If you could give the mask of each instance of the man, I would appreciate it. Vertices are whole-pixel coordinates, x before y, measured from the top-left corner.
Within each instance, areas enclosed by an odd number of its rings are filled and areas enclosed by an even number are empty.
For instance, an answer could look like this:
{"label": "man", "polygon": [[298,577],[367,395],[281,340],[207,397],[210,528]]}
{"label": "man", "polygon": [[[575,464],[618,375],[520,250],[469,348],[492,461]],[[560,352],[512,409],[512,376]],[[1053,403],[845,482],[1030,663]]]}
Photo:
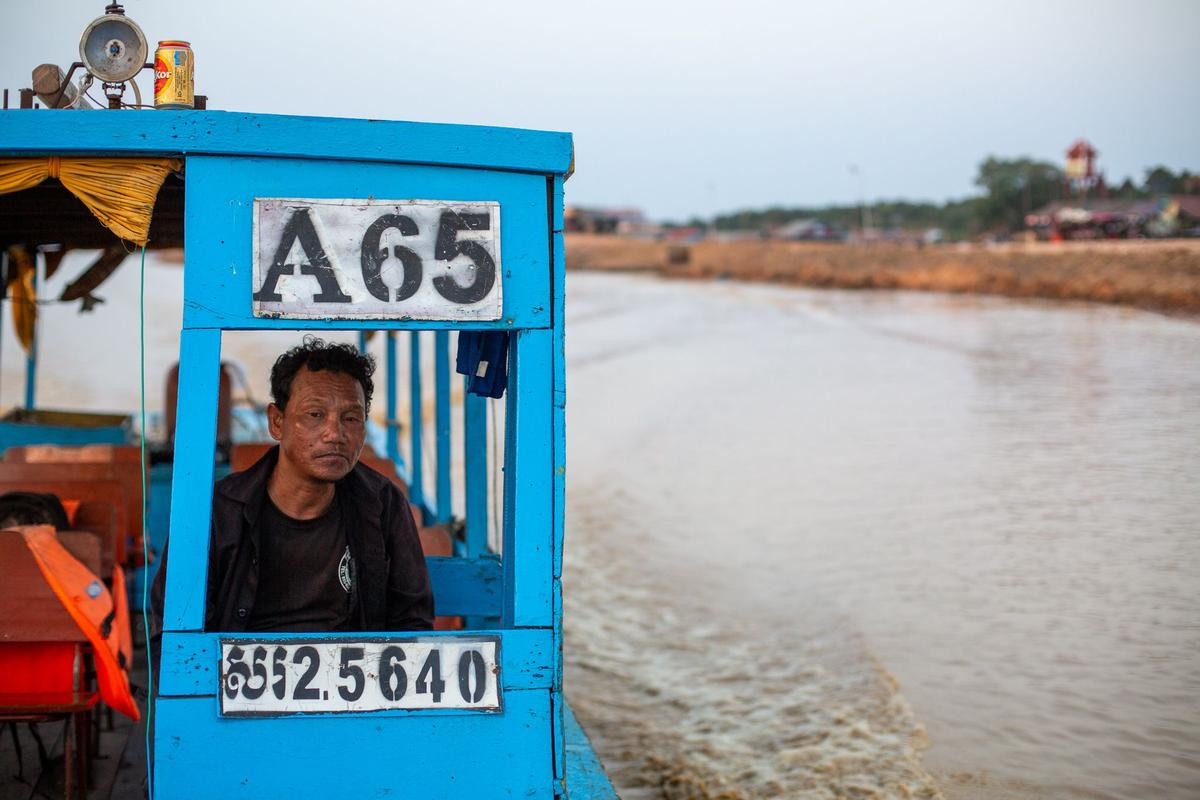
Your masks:
{"label": "man", "polygon": [[[290,631],[427,630],[432,627],[433,599],[420,542],[407,500],[390,480],[358,462],[365,440],[365,423],[373,390],[374,360],[351,347],[306,336],[303,343],[280,356],[270,373],[273,402],[267,410],[270,435],[280,443],[251,468],[224,478],[214,486],[205,628],[217,631]],[[162,563],[152,592],[156,616],[160,621],[167,563]]]}

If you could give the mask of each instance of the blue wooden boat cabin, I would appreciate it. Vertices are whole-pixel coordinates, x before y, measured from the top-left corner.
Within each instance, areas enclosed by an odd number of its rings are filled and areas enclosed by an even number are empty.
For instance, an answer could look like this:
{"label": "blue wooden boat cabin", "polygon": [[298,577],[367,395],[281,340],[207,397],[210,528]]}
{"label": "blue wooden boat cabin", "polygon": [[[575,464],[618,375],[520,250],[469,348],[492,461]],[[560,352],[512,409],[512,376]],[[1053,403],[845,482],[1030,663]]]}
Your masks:
{"label": "blue wooden boat cabin", "polygon": [[[176,225],[182,236],[185,275],[173,459],[152,466],[145,510],[151,552],[160,548],[169,526],[171,545],[159,680],[152,706],[154,798],[441,797],[615,797],[562,697],[562,564],[565,451],[563,188],[574,158],[570,134],[497,128],[195,111],[0,111],[0,159],[57,159],[52,177],[74,158],[169,159],[172,173],[148,235],[153,247],[157,226]],[[231,634],[203,629],[212,484],[229,466],[218,450],[222,333],[232,331],[379,331],[384,340],[386,426],[377,439],[380,457],[404,485],[423,522],[450,531],[443,554],[427,556],[438,614],[453,621],[434,632],[375,631],[349,634]],[[508,352],[502,421],[502,482],[493,484],[487,465],[489,400],[468,392],[455,406],[451,365],[452,333],[506,332]],[[78,425],[38,413],[31,389],[25,414],[0,425],[0,445],[136,443],[136,434],[117,423]],[[434,374],[435,418],[429,426],[420,415],[426,371]],[[28,204],[29,226],[46,229],[52,204]],[[398,400],[405,388],[414,399],[412,420],[396,420]],[[451,514],[452,486],[461,488],[465,514]],[[397,369],[397,352],[407,344],[411,357],[406,376]],[[462,459],[451,458],[452,429],[461,430]],[[489,547],[488,516],[496,507],[499,522]],[[431,338],[434,364],[420,361]],[[434,451],[432,475],[419,454]],[[134,357],[137,344],[118,343]]]}

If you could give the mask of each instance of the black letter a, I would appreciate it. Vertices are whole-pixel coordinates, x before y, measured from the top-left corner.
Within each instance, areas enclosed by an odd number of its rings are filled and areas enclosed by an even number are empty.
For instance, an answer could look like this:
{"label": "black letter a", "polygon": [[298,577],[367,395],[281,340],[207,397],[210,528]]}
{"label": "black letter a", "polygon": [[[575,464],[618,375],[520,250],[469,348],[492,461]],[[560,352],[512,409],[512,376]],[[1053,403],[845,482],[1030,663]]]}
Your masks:
{"label": "black letter a", "polygon": [[315,277],[322,291],[313,296],[313,302],[351,302],[351,297],[343,293],[314,226],[308,208],[297,208],[286,224],[280,236],[280,241],[262,287],[252,296],[255,301],[282,301],[282,296],[275,290],[279,279],[283,274],[294,275],[294,265],[284,263],[294,243],[298,239],[308,262],[300,265],[300,273]]}

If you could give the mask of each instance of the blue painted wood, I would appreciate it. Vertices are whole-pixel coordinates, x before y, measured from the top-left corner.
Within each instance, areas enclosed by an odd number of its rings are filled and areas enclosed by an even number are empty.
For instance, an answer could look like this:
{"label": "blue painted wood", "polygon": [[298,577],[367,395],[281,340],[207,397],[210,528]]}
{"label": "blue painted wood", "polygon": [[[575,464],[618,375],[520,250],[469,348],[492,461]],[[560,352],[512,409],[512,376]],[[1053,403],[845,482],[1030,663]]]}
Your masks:
{"label": "blue painted wood", "polygon": [[130,115],[92,114],[87,111],[57,111],[54,116],[22,110],[0,111],[0,153],[8,155],[125,153],[136,154],[210,154],[406,162],[457,167],[474,167],[542,173],[564,173],[570,165],[573,146],[570,134],[508,128],[387,121],[251,114],[216,111],[194,111]]}
{"label": "blue painted wood", "polygon": [[[420,331],[411,331],[410,336],[410,375],[409,379],[410,393],[410,467],[409,500],[424,514],[425,503],[424,492],[423,424],[423,395],[422,388]],[[422,525],[425,520],[418,520]]]}
{"label": "blue painted wood", "polygon": [[[565,310],[565,256],[563,234],[559,232],[551,235],[553,309],[554,325],[553,329],[554,341],[553,433],[554,441],[554,527],[552,540],[553,554],[553,574],[555,578],[561,577],[564,542],[566,463],[566,427]],[[554,206],[562,206],[562,182],[558,179]]]}
{"label": "blue painted wood", "polygon": [[[219,638],[234,634],[202,633],[168,633],[163,636],[158,691],[160,696],[210,696],[217,694],[219,677]],[[472,630],[470,634],[499,635],[501,642],[501,684],[505,691],[537,688],[549,690],[554,685],[555,657],[553,633],[548,629]],[[296,634],[243,634],[248,638],[259,640],[287,638]],[[462,635],[456,631],[422,633],[422,638]],[[340,638],[348,634],[311,634],[312,638]],[[385,633],[362,633],[363,637],[389,635]],[[413,713],[400,711],[395,714],[404,715]]]}
{"label": "blue painted wood", "polygon": [[387,330],[386,335],[385,368],[386,382],[386,456],[400,468],[401,457],[399,450],[397,410],[398,401],[397,374],[397,355],[396,332]]}
{"label": "blue painted wood", "polygon": [[[211,490],[213,479],[221,334],[217,329],[185,329],[181,332],[175,457],[173,466],[170,535],[170,568],[168,572],[164,628],[168,631],[200,630],[203,626],[211,512]],[[188,218],[200,211],[189,207]]]}
{"label": "blue painted wood", "polygon": [[317,797],[340,798],[397,797],[457,800],[464,798],[522,798],[548,800],[554,796],[550,741],[546,733],[551,693],[542,689],[506,691],[503,714],[378,716],[354,715],[265,718],[219,718],[217,697],[160,698],[156,705],[155,798],[286,800]]}
{"label": "blue painted wood", "polygon": [[[249,131],[244,149],[202,150],[216,140],[194,129],[173,152],[187,152],[187,259],[178,441],[172,513],[172,566],[156,735],[158,796],[171,797],[378,796],[391,792],[420,797],[507,796],[551,797],[572,772],[566,720],[561,705],[561,565],[565,383],[562,361],[563,287],[561,222],[562,184],[553,169],[516,173],[499,161],[480,162],[476,171],[446,168],[403,149],[376,158],[405,163],[371,163],[350,153],[370,146],[370,127],[334,125],[343,134],[363,129],[367,140],[325,140],[326,128],[301,120],[274,139]],[[513,328],[505,470],[504,566],[489,558],[428,559],[438,610],[471,618],[500,614],[506,710],[499,714],[403,714],[227,720],[218,717],[215,696],[216,636],[200,633],[206,566],[220,329],[410,329],[412,404],[410,497],[429,511],[423,484],[420,328],[435,332],[436,447],[439,469],[435,479],[439,516],[450,514],[448,329],[487,326]],[[249,263],[252,199],[257,196],[417,198],[496,201],[501,203],[504,319],[490,324],[255,320],[249,317]],[[486,405],[479,399],[463,404],[468,485],[468,518],[486,519]],[[486,527],[475,527],[471,548],[485,548]],[[114,150],[139,145],[113,130]],[[0,147],[12,146],[3,124],[13,117],[0,116]],[[395,370],[389,369],[388,401],[396,400]],[[387,360],[396,361],[394,334],[389,336]],[[313,136],[300,144],[291,138],[303,131]],[[293,159],[291,154],[349,160]],[[226,157],[243,151],[254,158]]]}
{"label": "blue painted wood", "polygon": [[552,354],[553,336],[550,330],[522,330],[514,337],[508,395],[506,451],[506,525],[504,542],[506,619],[515,627],[553,626],[552,572],[553,568],[552,535],[556,510],[553,504]]}
{"label": "blue painted wood", "polygon": [[570,707],[564,703],[563,719],[566,753],[566,800],[577,800],[582,797],[591,800],[618,800],[618,796],[607,776],[589,740]]}
{"label": "blue painted wood", "polygon": [[435,393],[436,461],[436,490],[437,494],[435,519],[439,523],[449,522],[452,517],[450,379],[449,333],[440,329],[434,333],[435,353]]}
{"label": "blue painted wood", "polygon": [[90,444],[126,444],[129,440],[132,432],[125,426],[110,426],[91,428],[6,421],[0,421],[0,452],[10,447],[35,444],[53,444],[67,446]]}
{"label": "blue painted wood", "polygon": [[434,594],[437,614],[447,616],[460,616],[499,617],[501,613],[503,582],[501,562],[493,557],[484,556],[475,558],[426,557]]}
{"label": "blue painted wood", "polygon": [[552,195],[551,210],[552,218],[551,233],[562,233],[565,227],[563,198],[565,177],[557,175],[552,178],[548,179],[550,183],[550,191]]}
{"label": "blue painted wood", "polygon": [[204,247],[188,256],[197,264],[185,273],[184,321],[188,327],[301,330],[329,328],[325,320],[255,318],[252,313],[252,212],[254,197],[420,199],[499,202],[501,223],[500,252],[503,313],[501,320],[455,321],[373,320],[338,321],[337,327],[345,329],[436,328],[496,328],[547,327],[550,323],[549,255],[545,240],[548,223],[544,177],[519,173],[459,170],[415,165],[196,156],[187,158],[186,200],[189,208],[199,204],[206,212],[188,220],[187,238],[204,241]]}
{"label": "blue painted wood", "polygon": [[469,557],[475,557],[487,552],[488,545],[487,422],[487,398],[467,392],[470,376],[465,376],[463,380],[464,386],[464,439],[466,538],[465,554]]}
{"label": "blue painted wood", "polygon": [[367,331],[361,329],[358,334],[357,341],[358,350],[362,353],[368,353],[368,348]]}

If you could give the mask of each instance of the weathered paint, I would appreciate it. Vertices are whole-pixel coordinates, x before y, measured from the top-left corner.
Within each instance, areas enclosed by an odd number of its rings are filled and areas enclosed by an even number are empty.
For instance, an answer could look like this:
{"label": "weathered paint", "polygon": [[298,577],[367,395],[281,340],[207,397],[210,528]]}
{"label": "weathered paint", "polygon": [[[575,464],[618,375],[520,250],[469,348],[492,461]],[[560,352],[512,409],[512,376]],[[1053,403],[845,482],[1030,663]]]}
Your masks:
{"label": "weathered paint", "polygon": [[504,714],[364,715],[240,719],[220,718],[217,697],[162,697],[157,704],[155,796],[161,798],[275,800],[294,800],[299,797],[357,798],[390,797],[457,800],[467,797],[548,800],[554,796],[551,743],[547,730],[551,692],[542,688],[508,691]]}
{"label": "weathered paint", "polygon": [[96,114],[90,111],[56,110],[53,115],[24,113],[19,110],[0,111],[0,155],[50,154],[54,155],[123,153],[152,155],[200,154],[391,162],[531,172],[539,174],[564,174],[570,166],[573,146],[570,134],[506,128],[371,120],[289,116],[213,111],[139,114],[135,123],[128,115]]}
{"label": "weathered paint", "polygon": [[[412,318],[339,320],[336,327],[344,329],[455,328],[499,328],[548,327],[550,323],[545,178],[526,174],[483,170],[470,172],[422,165],[202,156],[189,156],[186,161],[187,239],[206,243],[199,251],[189,251],[185,282],[184,325],[190,327],[220,327],[228,329],[328,329],[326,318],[282,320],[255,315],[248,298],[261,287],[254,284],[253,216],[256,198],[275,197],[338,198],[394,197],[401,189],[408,196],[466,203],[495,202],[503,209],[500,243],[504,266],[496,281],[502,285],[502,315],[494,319],[434,320]],[[190,209],[202,201],[206,214],[192,216]]]}

